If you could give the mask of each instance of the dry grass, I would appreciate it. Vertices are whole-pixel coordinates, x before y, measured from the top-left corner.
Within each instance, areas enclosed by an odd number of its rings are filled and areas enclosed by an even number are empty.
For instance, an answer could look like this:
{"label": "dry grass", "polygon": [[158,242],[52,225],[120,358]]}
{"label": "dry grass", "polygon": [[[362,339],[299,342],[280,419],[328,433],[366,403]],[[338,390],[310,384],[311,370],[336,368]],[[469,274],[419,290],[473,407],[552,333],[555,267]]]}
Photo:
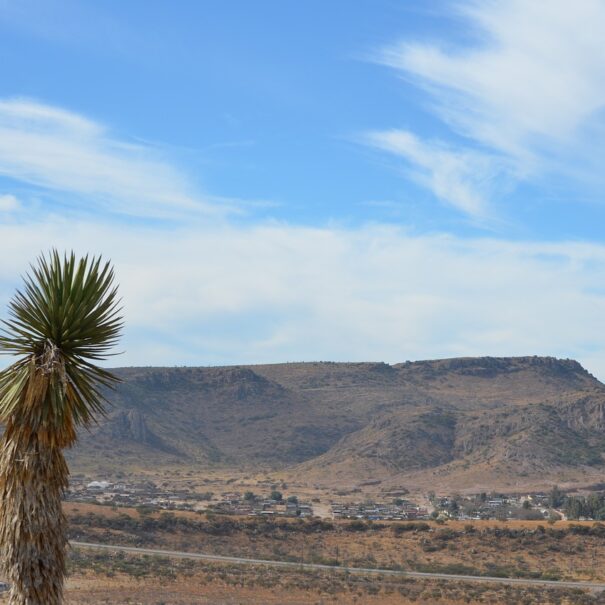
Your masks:
{"label": "dry grass", "polygon": [[[93,555],[86,553],[68,584],[68,605],[112,604],[175,605],[211,604],[216,605],[326,605],[334,603],[345,605],[383,605],[431,603],[442,605],[457,605],[474,602],[534,605],[595,605],[602,602],[592,596],[578,591],[541,589],[422,580],[390,579],[290,570],[276,570],[265,568],[246,568],[188,562],[185,566],[153,558],[143,560],[139,557],[118,557],[113,559],[107,555]],[[136,562],[145,569],[154,568],[148,575],[136,575]],[[163,564],[166,573],[152,577]],[[126,572],[119,570],[129,568]]]}

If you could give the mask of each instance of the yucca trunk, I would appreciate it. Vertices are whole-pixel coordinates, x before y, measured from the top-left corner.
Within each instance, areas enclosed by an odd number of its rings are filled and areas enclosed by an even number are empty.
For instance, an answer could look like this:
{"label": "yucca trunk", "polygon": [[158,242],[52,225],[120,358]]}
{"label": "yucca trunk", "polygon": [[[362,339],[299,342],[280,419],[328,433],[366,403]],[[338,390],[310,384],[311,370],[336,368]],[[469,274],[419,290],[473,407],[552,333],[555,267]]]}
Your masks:
{"label": "yucca trunk", "polygon": [[63,582],[65,577],[66,520],[62,507],[62,496],[68,484],[68,468],[61,448],[43,443],[36,435],[14,437],[14,432],[9,428],[2,438],[0,454],[0,508],[4,522],[0,524],[0,541],[4,549],[4,567],[7,578],[11,584],[9,603],[13,605],[60,605],[63,601]]}
{"label": "yucca trunk", "polygon": [[[72,414],[62,405],[69,388],[64,361],[58,349],[51,343],[45,343],[40,354],[32,356],[21,364],[24,378],[14,386],[20,387],[20,409],[8,417],[6,428],[0,444],[0,543],[3,549],[3,566],[11,585],[9,605],[60,605],[63,601],[63,583],[66,569],[65,554],[67,539],[67,523],[62,508],[62,497],[67,486],[69,473],[62,448],[72,445],[76,438]],[[59,423],[56,413],[61,410]]]}

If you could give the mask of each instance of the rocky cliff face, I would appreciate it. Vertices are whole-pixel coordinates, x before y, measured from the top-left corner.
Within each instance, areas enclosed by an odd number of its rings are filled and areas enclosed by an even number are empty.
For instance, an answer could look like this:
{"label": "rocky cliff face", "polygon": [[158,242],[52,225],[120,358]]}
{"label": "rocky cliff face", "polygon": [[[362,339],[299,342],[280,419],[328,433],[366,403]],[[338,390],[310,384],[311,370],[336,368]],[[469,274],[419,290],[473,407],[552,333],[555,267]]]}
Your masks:
{"label": "rocky cliff face", "polygon": [[147,444],[151,443],[154,437],[148,428],[143,415],[139,409],[125,409],[118,411],[112,415],[111,420],[107,423],[106,427],[111,437],[115,439],[122,439],[133,440],[140,443]]}

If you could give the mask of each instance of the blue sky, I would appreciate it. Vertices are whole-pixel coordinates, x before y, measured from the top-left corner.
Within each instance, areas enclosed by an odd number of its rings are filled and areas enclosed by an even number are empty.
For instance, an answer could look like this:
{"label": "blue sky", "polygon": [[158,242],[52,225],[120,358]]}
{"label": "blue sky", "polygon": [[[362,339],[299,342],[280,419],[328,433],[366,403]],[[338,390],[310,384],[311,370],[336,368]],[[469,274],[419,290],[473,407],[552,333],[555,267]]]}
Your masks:
{"label": "blue sky", "polygon": [[52,246],[100,253],[114,260],[124,294],[127,327],[121,364],[197,365],[321,359],[397,361],[440,356],[539,354],[574,357],[604,378],[605,288],[604,195],[605,57],[602,48],[605,8],[598,0],[527,2],[522,0],[448,1],[307,1],[95,2],[0,0],[0,303],[5,305],[32,257]]}

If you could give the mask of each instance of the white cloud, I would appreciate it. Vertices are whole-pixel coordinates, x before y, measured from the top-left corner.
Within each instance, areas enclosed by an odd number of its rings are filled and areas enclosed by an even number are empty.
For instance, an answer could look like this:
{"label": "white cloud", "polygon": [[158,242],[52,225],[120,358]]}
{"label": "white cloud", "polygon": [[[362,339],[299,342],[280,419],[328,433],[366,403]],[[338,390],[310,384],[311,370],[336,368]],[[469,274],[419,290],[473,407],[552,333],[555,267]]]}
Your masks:
{"label": "white cloud", "polygon": [[17,210],[20,206],[18,199],[14,195],[10,194],[0,194],[0,212],[11,212]]}
{"label": "white cloud", "polygon": [[412,236],[400,229],[376,226],[352,230],[314,229],[282,225],[196,230],[185,228],[168,233],[158,230],[55,221],[37,225],[0,225],[0,309],[4,307],[34,253],[54,245],[79,251],[104,252],[114,260],[125,303],[127,330],[124,342],[127,353],[115,362],[122,364],[183,364],[252,363],[295,360],[401,360],[466,355],[501,355],[546,354],[576,358],[605,378],[605,349],[601,336],[605,331],[605,246],[573,243],[520,243],[491,239],[465,240],[450,236]]}
{"label": "white cloud", "polygon": [[86,202],[95,210],[107,210],[118,213],[150,217],[169,217],[217,212],[217,207],[200,198],[185,176],[156,150],[146,146],[126,142],[111,136],[102,125],[69,111],[28,100],[13,99],[0,101],[0,174],[25,184],[60,193],[77,194],[79,203]]}
{"label": "white cloud", "polygon": [[517,179],[539,175],[549,171],[567,170],[571,176],[578,171],[577,160],[598,154],[603,157],[602,137],[586,136],[587,131],[602,128],[605,105],[605,55],[602,51],[602,33],[605,29],[605,4],[599,0],[528,2],[524,0],[467,1],[458,5],[461,17],[479,41],[476,45],[455,48],[407,41],[385,49],[379,57],[380,61],[398,70],[408,79],[425,89],[432,101],[432,107],[457,135],[468,139],[457,151],[465,158],[471,145],[475,147],[481,165],[483,152],[504,158],[503,162],[513,166]]}
{"label": "white cloud", "polygon": [[468,151],[456,150],[441,143],[423,141],[410,132],[402,130],[392,130],[367,134],[366,139],[370,144],[403,157],[413,166],[412,177],[432,191],[437,198],[472,216],[480,218],[487,214],[490,195],[494,188],[494,181],[502,172],[501,162],[484,154]]}

